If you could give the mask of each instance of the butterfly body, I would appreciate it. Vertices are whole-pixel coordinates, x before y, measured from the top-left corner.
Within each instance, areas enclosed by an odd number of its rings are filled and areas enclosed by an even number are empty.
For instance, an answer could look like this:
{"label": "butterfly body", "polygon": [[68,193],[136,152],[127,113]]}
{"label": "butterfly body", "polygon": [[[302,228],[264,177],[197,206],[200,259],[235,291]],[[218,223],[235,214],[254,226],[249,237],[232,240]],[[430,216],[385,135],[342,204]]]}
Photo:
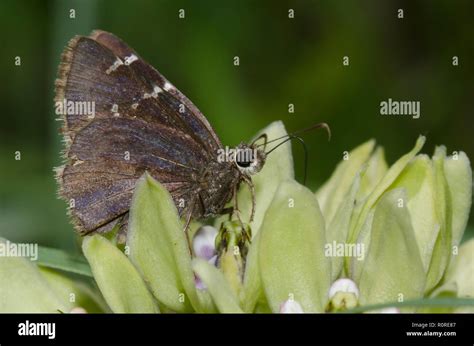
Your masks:
{"label": "butterfly body", "polygon": [[223,163],[215,161],[211,161],[206,169],[203,170],[202,174],[199,178],[197,184],[196,197],[198,206],[196,208],[196,212],[192,215],[197,218],[216,216],[221,213],[225,206],[231,199],[233,195],[233,191],[228,187],[235,187],[241,180],[240,172],[230,164],[226,162]]}

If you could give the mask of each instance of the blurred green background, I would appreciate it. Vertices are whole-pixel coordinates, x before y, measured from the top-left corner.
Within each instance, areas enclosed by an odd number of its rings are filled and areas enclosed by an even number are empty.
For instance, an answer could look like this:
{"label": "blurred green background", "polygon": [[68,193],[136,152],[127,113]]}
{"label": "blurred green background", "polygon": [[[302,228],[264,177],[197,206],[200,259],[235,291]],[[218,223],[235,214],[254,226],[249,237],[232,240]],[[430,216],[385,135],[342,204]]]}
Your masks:
{"label": "blurred green background", "polygon": [[[38,242],[43,245],[68,249],[75,248],[75,235],[67,220],[65,203],[56,199],[56,186],[52,169],[59,164],[61,144],[53,104],[53,87],[60,54],[69,39],[78,34],[86,35],[97,28],[113,32],[127,42],[194,102],[207,117],[225,145],[235,145],[245,140],[272,121],[282,119],[290,132],[321,121],[329,122],[334,136],[328,144],[324,131],[304,135],[309,151],[308,184],[313,190],[328,178],[343,152],[370,138],[375,138],[386,150],[387,161],[391,163],[411,148],[420,133],[429,137],[423,151],[432,154],[435,144],[445,144],[450,152],[463,149],[474,160],[474,2],[470,0],[440,1],[329,1],[127,1],[123,0],[69,1],[2,0],[0,4],[1,51],[0,58],[0,100],[1,110],[0,143],[0,236],[19,242]],[[384,117],[379,114],[380,102],[388,99],[421,101],[421,118],[416,120],[406,117]],[[301,181],[303,174],[303,150],[296,142],[293,147],[297,176]],[[351,65],[344,67],[342,63],[343,56],[349,56]],[[233,66],[233,56],[240,56],[240,67]],[[295,9],[295,19],[288,19],[288,9]],[[452,66],[452,56],[459,56],[459,66]],[[295,104],[295,114],[288,113],[288,103]],[[398,8],[404,9],[404,19],[397,19]],[[179,9],[185,9],[185,20],[178,17]],[[21,56],[21,66],[15,66],[15,56]],[[15,151],[21,151],[21,161],[15,161]],[[70,18],[70,9],[75,9],[75,18]],[[472,234],[473,220],[472,214],[469,228]]]}

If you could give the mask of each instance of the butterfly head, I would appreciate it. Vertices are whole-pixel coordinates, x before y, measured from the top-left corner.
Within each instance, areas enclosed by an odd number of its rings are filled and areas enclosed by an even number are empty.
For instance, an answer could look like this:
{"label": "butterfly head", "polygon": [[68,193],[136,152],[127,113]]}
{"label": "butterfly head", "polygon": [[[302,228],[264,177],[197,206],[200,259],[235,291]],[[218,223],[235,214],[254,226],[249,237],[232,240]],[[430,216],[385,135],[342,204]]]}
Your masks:
{"label": "butterfly head", "polygon": [[235,150],[235,154],[233,159],[234,163],[237,168],[242,174],[249,175],[253,175],[259,172],[262,168],[265,162],[266,154],[262,148],[258,148],[254,145],[249,145],[242,142]]}

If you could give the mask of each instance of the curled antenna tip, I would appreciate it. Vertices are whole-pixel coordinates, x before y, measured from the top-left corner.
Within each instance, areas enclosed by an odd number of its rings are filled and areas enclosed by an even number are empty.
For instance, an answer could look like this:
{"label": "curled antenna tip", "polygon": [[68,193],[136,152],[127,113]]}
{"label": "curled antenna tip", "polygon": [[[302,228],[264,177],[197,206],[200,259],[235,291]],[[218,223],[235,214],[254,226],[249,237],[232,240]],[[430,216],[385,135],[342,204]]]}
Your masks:
{"label": "curled antenna tip", "polygon": [[332,140],[331,139],[331,131],[329,125],[326,123],[321,123],[321,127],[322,127],[327,131],[328,137],[328,141]]}

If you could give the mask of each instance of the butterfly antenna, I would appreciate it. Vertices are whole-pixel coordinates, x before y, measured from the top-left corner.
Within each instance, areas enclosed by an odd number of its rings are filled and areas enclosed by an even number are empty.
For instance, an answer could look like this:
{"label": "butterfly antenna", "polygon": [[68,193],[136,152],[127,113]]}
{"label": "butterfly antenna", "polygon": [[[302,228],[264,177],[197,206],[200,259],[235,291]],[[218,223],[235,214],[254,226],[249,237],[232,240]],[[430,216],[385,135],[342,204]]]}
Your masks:
{"label": "butterfly antenna", "polygon": [[328,137],[328,142],[331,138],[331,131],[329,125],[326,123],[318,123],[309,127],[280,137],[272,139],[273,140],[267,140],[265,143],[257,145],[257,147],[271,143],[279,140],[293,136],[298,136],[302,134],[319,128],[323,128],[327,131]]}
{"label": "butterfly antenna", "polygon": [[304,174],[303,185],[306,185],[307,174],[308,160],[308,150],[306,145],[303,139],[297,136],[292,134],[281,138],[282,139],[286,137],[288,137],[278,144],[266,153],[266,155],[268,155],[273,151],[282,145],[291,140],[295,139],[299,141],[303,146],[304,150]]}

